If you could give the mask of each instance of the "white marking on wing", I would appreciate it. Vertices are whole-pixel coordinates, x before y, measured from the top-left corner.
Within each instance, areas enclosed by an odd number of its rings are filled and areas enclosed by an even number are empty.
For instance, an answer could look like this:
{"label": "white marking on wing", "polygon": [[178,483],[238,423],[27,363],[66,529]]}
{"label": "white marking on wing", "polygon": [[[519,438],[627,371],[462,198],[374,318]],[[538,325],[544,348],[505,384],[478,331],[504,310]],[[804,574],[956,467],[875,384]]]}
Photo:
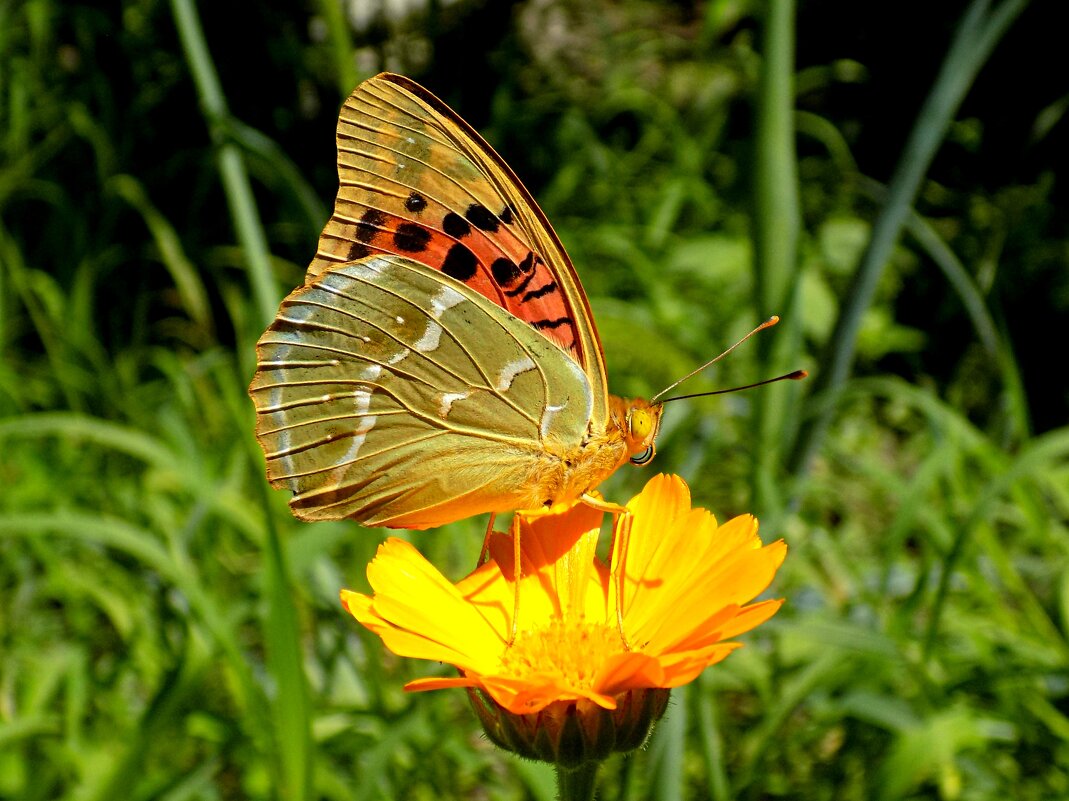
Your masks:
{"label": "white marking on wing", "polygon": [[430,306],[430,313],[433,318],[439,319],[444,312],[465,300],[464,296],[459,292],[447,286],[442,286],[437,294],[431,299]]}
{"label": "white marking on wing", "polygon": [[438,348],[442,330],[441,326],[434,322],[428,320],[426,329],[423,335],[414,345],[415,349],[424,353],[433,351]]}
{"label": "white marking on wing", "polygon": [[497,391],[501,392],[509,389],[517,376],[522,373],[536,368],[535,364],[529,356],[525,356],[508,363],[503,367],[497,379],[496,387]]}
{"label": "white marking on wing", "polygon": [[387,364],[392,365],[397,364],[407,357],[410,351],[406,348],[402,348],[394,356],[387,360]]}
{"label": "white marking on wing", "polygon": [[[278,433],[278,441],[276,451],[287,455],[281,456],[281,471],[283,475],[291,475],[294,471],[294,465],[292,455],[288,453],[292,443],[291,431],[284,428],[286,421],[285,413],[280,407],[284,406],[282,387],[276,387],[269,392],[270,404],[273,409],[270,419],[272,428],[281,429]],[[296,493],[297,487],[297,480],[290,480],[290,489]]]}
{"label": "white marking on wing", "polygon": [[371,259],[347,265],[344,269],[337,270],[353,278],[366,280],[371,276],[378,276],[386,272],[387,263],[378,259]]}
{"label": "white marking on wing", "polygon": [[403,317],[399,315],[397,315],[394,319],[398,325],[403,325],[405,321]]}
{"label": "white marking on wing", "polygon": [[369,364],[366,368],[361,376],[362,380],[374,381],[381,373],[382,367],[377,364]]}
{"label": "white marking on wing", "polygon": [[457,393],[443,393],[439,410],[440,417],[445,419],[448,415],[454,402],[465,399],[470,395],[468,391]]}
{"label": "white marking on wing", "polygon": [[356,401],[356,412],[359,417],[356,430],[350,441],[350,445],[346,452],[337,462],[339,467],[345,466],[356,458],[369,433],[374,427],[377,420],[377,415],[365,415],[370,407],[372,392],[367,390],[357,390],[353,392],[353,396]]}
{"label": "white marking on wing", "polygon": [[566,400],[563,404],[557,405],[547,404],[543,414],[540,426],[540,434],[543,439],[547,436],[551,426],[553,418],[569,404]]}

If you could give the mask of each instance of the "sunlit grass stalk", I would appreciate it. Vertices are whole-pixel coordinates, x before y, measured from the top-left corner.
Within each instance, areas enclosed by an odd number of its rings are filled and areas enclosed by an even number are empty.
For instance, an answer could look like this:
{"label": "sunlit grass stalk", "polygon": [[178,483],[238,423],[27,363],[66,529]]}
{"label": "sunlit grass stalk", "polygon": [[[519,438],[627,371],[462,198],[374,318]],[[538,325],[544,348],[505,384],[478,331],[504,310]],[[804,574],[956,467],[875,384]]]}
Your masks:
{"label": "sunlit grass stalk", "polygon": [[[997,362],[1002,373],[1003,387],[1008,399],[1007,408],[1013,436],[1026,437],[1030,431],[1027,399],[1019,369],[1010,345],[1001,335],[974,280],[958,256],[938,233],[924,218],[911,208],[905,220],[905,229],[943,273],[947,281],[957,294],[982,345]],[[881,201],[886,199],[885,187],[870,179],[859,177],[860,187],[863,192]]]}
{"label": "sunlit grass stalk", "polygon": [[681,801],[685,796],[684,757],[687,751],[686,741],[691,700],[695,695],[689,685],[674,689],[670,709],[654,731],[649,744],[647,766],[650,797],[659,801]]}
{"label": "sunlit grass stalk", "polygon": [[793,115],[794,97],[794,0],[770,0],[764,17],[763,60],[757,100],[754,171],[754,193],[755,201],[754,234],[756,270],[755,280],[759,313],[764,317],[783,311],[794,283],[800,214],[799,208]]}
{"label": "sunlit grass stalk", "polygon": [[333,0],[318,0],[315,5],[325,21],[326,32],[336,74],[336,85],[342,98],[347,97],[358,82],[359,78],[354,55],[354,50],[350,27],[345,11],[347,5]]}
{"label": "sunlit grass stalk", "polygon": [[[267,517],[264,549],[268,611],[263,625],[268,657],[268,666],[275,684],[273,712],[281,796],[296,801],[309,798],[311,790],[312,746],[308,692],[301,660],[303,649],[287,568],[277,530]],[[255,202],[243,155],[237,147],[226,139],[228,112],[216,70],[211,59],[195,7],[191,0],[171,0],[172,11],[217,152],[218,165],[231,216],[244,253],[260,324],[265,325],[272,319],[278,302],[277,288],[270,269],[270,256],[266,237]]]}
{"label": "sunlit grass stalk", "polygon": [[[1032,441],[1012,463],[1009,468],[994,474],[980,493],[977,501],[966,520],[957,526],[951,548],[943,563],[924,641],[924,654],[926,658],[931,655],[938,641],[941,620],[953,576],[963,558],[966,548],[981,525],[990,522],[994,503],[1004,497],[1017,482],[1057,468],[1069,458],[1069,429],[1061,428]],[[1014,589],[1021,590],[1016,597],[1022,605],[1022,613],[1044,640],[1058,645],[1063,654],[1069,655],[1069,648],[1063,635],[1013,567],[1009,567],[1000,578]],[[1000,560],[1008,565],[1010,560]]]}
{"label": "sunlit grass stalk", "polygon": [[[765,10],[761,77],[757,95],[754,170],[754,240],[756,305],[762,320],[778,313],[785,320],[778,329],[757,341],[762,363],[770,373],[783,372],[798,349],[800,322],[791,310],[797,282],[797,245],[800,220],[794,121],[794,62],[795,6],[793,0],[770,0]],[[775,514],[775,499],[782,494],[776,488],[785,429],[790,426],[788,399],[798,390],[794,387],[781,386],[762,389],[754,402],[756,437],[753,482],[754,504],[766,514]]]}
{"label": "sunlit grass stalk", "polygon": [[905,224],[921,183],[961,102],[980,69],[1001,37],[1027,4],[1029,0],[1006,0],[992,11],[990,0],[974,0],[963,17],[931,90],[910,133],[888,188],[888,197],[874,224],[870,240],[862,257],[832,333],[826,355],[810,389],[813,395],[827,395],[819,410],[801,429],[789,461],[789,469],[797,475],[804,473],[820,445],[832,414],[838,394],[850,370],[863,317],[871,304],[882,273]]}
{"label": "sunlit grass stalk", "polygon": [[707,789],[710,801],[729,801],[732,797],[731,787],[725,767],[725,744],[721,734],[720,713],[718,706],[719,700],[710,682],[705,679],[708,673],[704,675],[699,684],[701,692],[697,693],[695,713],[698,730],[701,736],[702,754],[705,764],[708,785]]}
{"label": "sunlit grass stalk", "polygon": [[[3,268],[3,287],[22,303],[38,337],[67,408],[81,411],[84,407],[83,399],[70,383],[71,371],[67,369],[69,345],[47,304],[41,296],[32,268],[25,264],[22,251],[14,237],[10,235],[0,219],[0,264]],[[14,315],[14,306],[8,306],[5,311]]]}
{"label": "sunlit grass stalk", "polygon": [[[309,695],[303,667],[304,650],[300,638],[300,629],[285,558],[277,529],[270,514],[264,515],[267,532],[265,543],[266,590],[268,603],[267,619],[264,623],[268,668],[277,685],[277,694],[273,700],[272,709],[275,722],[277,744],[288,790],[286,798],[299,799],[311,797],[312,761],[311,717]],[[266,482],[257,483],[264,508],[268,508]]]}
{"label": "sunlit grass stalk", "polygon": [[172,0],[171,7],[179,35],[216,151],[218,167],[233,224],[246,259],[246,267],[260,322],[264,327],[273,317],[280,298],[270,267],[270,256],[265,233],[254,198],[244,157],[236,145],[229,141],[227,129],[229,113],[218,75],[211,58],[193,0]]}

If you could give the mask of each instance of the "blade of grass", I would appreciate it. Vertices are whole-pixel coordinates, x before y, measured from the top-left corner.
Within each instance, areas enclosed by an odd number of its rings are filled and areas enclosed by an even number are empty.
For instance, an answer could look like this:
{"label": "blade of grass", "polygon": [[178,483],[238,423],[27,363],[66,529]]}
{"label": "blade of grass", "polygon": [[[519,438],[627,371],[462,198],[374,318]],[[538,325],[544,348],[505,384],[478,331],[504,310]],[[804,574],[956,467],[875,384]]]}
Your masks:
{"label": "blade of grass", "polygon": [[807,420],[801,428],[788,462],[788,469],[797,476],[804,474],[821,443],[837,398],[851,367],[863,316],[870,306],[884,268],[905,223],[922,181],[956,111],[979,71],[1004,33],[1028,4],[1028,0],[1005,0],[993,11],[990,0],[973,0],[962,19],[930,93],[922,106],[888,187],[888,198],[874,224],[870,240],[859,265],[830,339],[824,366],[814,379],[811,395],[827,394],[831,403],[822,404],[823,410]]}
{"label": "blade of grass", "polygon": [[154,696],[147,705],[138,723],[136,735],[130,738],[124,752],[115,759],[112,769],[102,776],[100,786],[84,797],[106,801],[121,798],[135,798],[138,785],[144,778],[144,763],[163,738],[180,733],[182,724],[190,705],[190,699],[203,690],[201,677],[210,662],[207,646],[194,635],[187,638],[182,659],[161,681]]}
{"label": "blade of grass", "polygon": [[795,9],[793,0],[770,0],[764,18],[764,37],[763,60],[757,100],[755,140],[754,218],[755,284],[759,313],[763,318],[785,311],[795,280],[798,232],[800,221],[794,123],[794,23]]}
{"label": "blade of grass", "polygon": [[142,217],[152,236],[158,250],[160,259],[171,276],[180,297],[182,306],[200,330],[210,336],[212,329],[211,311],[207,292],[198,272],[183,250],[180,238],[172,225],[159,211],[151,201],[142,183],[130,175],[115,175],[107,182],[107,187],[128,203]]}
{"label": "blade of grass", "polygon": [[340,97],[347,97],[358,81],[359,77],[356,66],[355,54],[349,21],[345,13],[347,5],[329,0],[318,0],[316,7],[324,19],[336,76],[336,85],[340,93]]}
{"label": "blade of grass", "polygon": [[[924,641],[923,652],[925,658],[930,657],[938,637],[942,613],[945,607],[952,577],[976,528],[989,517],[991,508],[995,501],[1004,496],[1017,481],[1069,460],[1069,428],[1062,428],[1031,441],[1006,469],[995,474],[984,488],[966,520],[957,527],[955,540],[944,562],[932,608]],[[1031,623],[1043,634],[1060,640],[1058,628],[1047,615],[1042,605],[1030,594],[1017,596],[1020,600],[1028,602],[1025,611]],[[1026,589],[1025,583],[1003,573],[1004,580],[1008,578],[1019,590]],[[1064,650],[1069,651],[1064,640],[1060,644]]]}
{"label": "blade of grass", "polygon": [[189,65],[216,152],[218,166],[232,221],[246,257],[249,280],[262,328],[273,318],[281,296],[271,274],[269,250],[265,233],[255,201],[243,155],[227,135],[229,112],[216,69],[210,55],[194,2],[190,0],[171,0],[172,12],[186,58]]}
{"label": "blade of grass", "polygon": [[6,268],[5,273],[13,295],[18,297],[24,307],[43,348],[53,374],[56,378],[67,408],[79,410],[85,406],[83,400],[70,382],[70,371],[66,368],[68,360],[68,346],[56,318],[62,319],[62,294],[54,285],[54,277],[26,265],[16,239],[10,236],[0,220],[0,263]]}
{"label": "blade of grass", "polygon": [[[265,584],[268,603],[267,617],[263,620],[268,669],[274,680],[275,688],[272,709],[284,783],[288,791],[284,796],[289,799],[311,798],[312,757],[311,716],[307,685],[303,668],[303,651],[298,620],[284,554],[272,515],[264,514],[267,530],[265,560],[266,571]],[[269,508],[266,481],[256,481],[264,510]]]}
{"label": "blade of grass", "polygon": [[[754,220],[755,288],[757,309],[762,320],[776,314],[784,315],[785,325],[771,337],[760,337],[757,343],[760,361],[772,373],[785,372],[801,341],[797,315],[791,314],[797,282],[797,247],[800,219],[794,121],[794,67],[795,5],[793,0],[772,0],[765,7],[763,61],[757,100],[755,141]],[[798,389],[784,385],[763,388],[756,402],[754,424],[756,441],[752,483],[755,506],[765,509],[767,519],[778,506],[777,479],[785,431],[793,405],[787,402]]]}
{"label": "blade of grass", "polygon": [[699,681],[699,691],[697,701],[697,710],[698,726],[701,738],[708,782],[710,801],[730,801],[731,796],[730,786],[724,764],[725,760],[724,745],[719,726],[719,713],[714,695],[714,689],[707,679],[708,673],[703,673]]}
{"label": "blade of grass", "polygon": [[275,182],[289,188],[305,217],[305,221],[313,235],[317,235],[329,214],[315,191],[292,160],[275,141],[258,130],[247,125],[238,120],[230,119],[228,122],[232,139],[239,144],[250,154],[260,159],[265,167],[270,170]]}
{"label": "blade of grass", "polygon": [[686,750],[685,741],[689,711],[690,685],[674,688],[670,705],[666,714],[659,722],[654,730],[649,747],[648,772],[648,797],[657,801],[680,801],[684,797],[683,758]]}
{"label": "blade of grass", "polygon": [[[301,660],[302,648],[296,610],[290,591],[279,534],[268,517],[266,547],[267,577],[265,590],[269,605],[265,634],[268,638],[269,666],[277,685],[272,705],[282,796],[293,801],[301,801],[311,795],[312,742],[309,726],[307,688]],[[229,115],[218,76],[211,58],[193,0],[171,0],[172,11],[217,152],[219,167],[232,219],[246,256],[249,275],[261,328],[273,318],[280,297],[271,272],[266,237],[255,202],[243,155],[237,147],[225,137]]]}
{"label": "blade of grass", "polygon": [[58,535],[77,541],[91,542],[113,548],[134,558],[172,583],[186,596],[190,605],[227,658],[238,679],[237,703],[248,712],[246,719],[251,734],[257,735],[263,727],[262,695],[250,671],[248,658],[238,649],[239,638],[228,617],[205,591],[198,579],[174,559],[172,554],[160,546],[152,532],[119,519],[73,509],[66,511],[0,515],[0,538],[13,536],[30,538]]}

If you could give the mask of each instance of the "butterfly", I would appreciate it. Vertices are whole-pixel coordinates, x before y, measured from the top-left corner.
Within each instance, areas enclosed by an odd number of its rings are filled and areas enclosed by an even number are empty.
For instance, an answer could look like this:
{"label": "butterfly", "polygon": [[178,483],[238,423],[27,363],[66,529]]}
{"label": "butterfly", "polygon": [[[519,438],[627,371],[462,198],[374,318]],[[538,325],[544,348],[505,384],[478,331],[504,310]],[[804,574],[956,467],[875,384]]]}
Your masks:
{"label": "butterfly", "polygon": [[273,487],[292,490],[291,511],[302,520],[352,518],[368,526],[423,529],[478,514],[535,509],[578,499],[610,509],[595,493],[596,486],[626,462],[642,465],[653,459],[662,410],[660,403],[609,395],[603,353],[589,304],[573,265],[542,211],[509,167],[473,129],[433,94],[405,77],[385,73],[361,83],[342,106],[337,131],[339,192],[303,284],[282,301],[278,314],[257,343],[257,367],[249,392],[256,408],[256,430]]}

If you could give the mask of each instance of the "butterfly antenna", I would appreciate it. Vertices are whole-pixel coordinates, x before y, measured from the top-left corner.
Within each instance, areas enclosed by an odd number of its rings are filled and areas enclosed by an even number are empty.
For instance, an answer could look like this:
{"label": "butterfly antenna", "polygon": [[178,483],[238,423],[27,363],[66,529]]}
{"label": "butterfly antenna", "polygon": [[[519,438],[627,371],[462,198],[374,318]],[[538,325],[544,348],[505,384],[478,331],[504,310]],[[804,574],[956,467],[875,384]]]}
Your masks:
{"label": "butterfly antenna", "polygon": [[[757,333],[773,326],[778,323],[780,318],[774,315],[759,325],[720,354],[681,378],[659,392],[650,399],[650,403],[654,403],[662,396],[689,379],[719,361]],[[788,376],[781,376],[752,386],[756,386],[785,378]],[[727,392],[735,390],[721,390],[720,392]],[[734,389],[743,389],[749,387],[738,387]],[[708,394],[719,394],[717,393],[704,393]]]}
{"label": "butterfly antenna", "polygon": [[808,377],[808,372],[804,370],[796,370],[789,373],[772,378],[753,383],[720,390],[671,397],[659,402],[663,404],[672,401],[724,394],[753,388],[785,380],[800,380]]}

